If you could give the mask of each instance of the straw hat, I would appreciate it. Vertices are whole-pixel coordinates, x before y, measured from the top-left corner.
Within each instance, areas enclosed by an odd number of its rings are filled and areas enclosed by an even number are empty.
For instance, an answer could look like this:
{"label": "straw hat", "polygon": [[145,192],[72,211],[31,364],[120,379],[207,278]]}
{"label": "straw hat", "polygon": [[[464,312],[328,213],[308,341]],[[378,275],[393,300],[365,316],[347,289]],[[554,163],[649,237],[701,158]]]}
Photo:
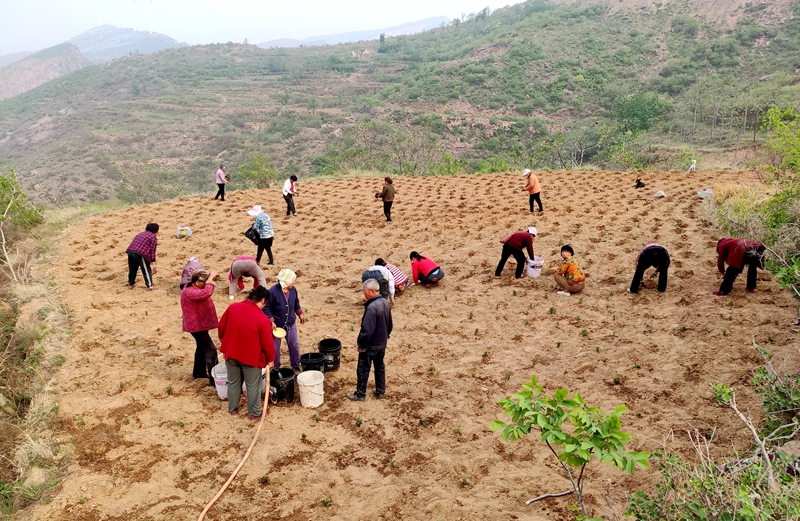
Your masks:
{"label": "straw hat", "polygon": [[256,216],[264,212],[260,205],[254,205],[252,209],[247,211],[248,215],[252,216]]}

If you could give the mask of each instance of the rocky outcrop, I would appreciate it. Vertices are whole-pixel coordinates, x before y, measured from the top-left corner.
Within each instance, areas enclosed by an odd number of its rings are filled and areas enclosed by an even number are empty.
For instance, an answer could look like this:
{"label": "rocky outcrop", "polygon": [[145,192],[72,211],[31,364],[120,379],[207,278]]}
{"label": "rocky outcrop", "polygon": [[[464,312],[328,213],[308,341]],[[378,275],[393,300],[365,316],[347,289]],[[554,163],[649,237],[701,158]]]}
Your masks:
{"label": "rocky outcrop", "polygon": [[20,60],[0,69],[0,99],[9,98],[20,94],[52,80],[80,69],[88,65],[84,56],[75,45],[68,43],[63,43],[31,55],[24,59]]}

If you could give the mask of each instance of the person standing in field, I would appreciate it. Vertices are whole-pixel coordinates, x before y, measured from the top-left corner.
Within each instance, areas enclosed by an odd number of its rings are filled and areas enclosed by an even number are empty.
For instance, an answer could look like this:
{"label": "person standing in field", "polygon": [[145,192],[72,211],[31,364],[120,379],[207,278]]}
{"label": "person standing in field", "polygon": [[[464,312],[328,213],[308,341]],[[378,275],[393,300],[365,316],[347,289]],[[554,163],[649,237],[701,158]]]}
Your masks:
{"label": "person standing in field", "polygon": [[577,262],[574,258],[574,249],[569,245],[563,245],[561,249],[562,264],[558,267],[554,275],[554,278],[560,289],[557,294],[563,296],[571,296],[571,294],[578,293],[584,289],[585,283],[585,274]]}
{"label": "person standing in field", "polygon": [[[747,293],[754,293],[757,281],[757,268],[764,269],[764,255],[766,248],[762,243],[743,239],[731,238],[723,238],[718,241],[717,248],[718,258],[717,265],[719,272],[724,276],[719,290],[711,293],[716,296],[725,296],[731,292],[734,281],[743,271],[745,266],[748,266],[746,286]],[[728,266],[725,268],[726,262]]]}
{"label": "person standing in field", "polygon": [[219,197],[221,201],[225,201],[225,185],[229,184],[229,179],[226,173],[226,168],[223,163],[216,172],[215,181],[218,187],[218,191],[214,198],[216,201]]}
{"label": "person standing in field", "polygon": [[662,293],[666,291],[667,284],[668,270],[670,263],[670,257],[666,248],[660,244],[654,243],[649,243],[643,247],[637,256],[636,261],[636,270],[630,287],[627,291],[632,294],[637,294],[642,283],[645,270],[651,267],[655,267],[656,271],[651,277],[659,276],[658,285],[658,292]]}
{"label": "person standing in field", "polygon": [[237,416],[243,379],[246,385],[248,410],[253,420],[259,420],[261,416],[261,369],[272,370],[274,363],[274,350],[271,320],[261,311],[267,303],[268,293],[266,286],[259,286],[250,291],[246,300],[230,305],[219,320],[218,334],[221,345],[220,350],[224,355],[228,378],[228,389],[229,413]]}
{"label": "person standing in field", "polygon": [[269,260],[268,265],[274,265],[273,255],[271,248],[274,238],[274,233],[270,217],[265,213],[260,205],[256,205],[246,213],[251,216],[255,216],[256,218],[252,226],[259,234],[259,240],[257,248],[257,255],[255,259],[259,265],[263,252],[266,250]]}
{"label": "person standing in field", "polygon": [[523,273],[526,263],[526,259],[524,254],[524,250],[528,251],[529,259],[534,260],[533,238],[537,236],[538,232],[535,227],[529,226],[526,232],[516,232],[500,240],[503,245],[502,249],[501,258],[495,271],[495,276],[500,277],[507,261],[509,257],[514,256],[516,263],[515,278],[519,279],[523,277]]}
{"label": "person standing in field", "polygon": [[382,191],[376,194],[376,198],[380,198],[383,202],[384,214],[387,222],[391,222],[391,209],[393,204],[395,193],[395,188],[393,185],[393,181],[389,176],[384,178],[385,183],[382,189]]}
{"label": "person standing in field", "polygon": [[530,212],[534,213],[534,202],[538,202],[538,211],[543,212],[542,202],[540,196],[541,189],[539,181],[536,175],[532,173],[530,169],[525,169],[522,175],[528,180],[523,190],[529,192],[529,202]]}
{"label": "person standing in field", "polygon": [[128,278],[128,285],[130,289],[134,288],[138,271],[141,269],[143,277],[147,290],[150,291],[157,289],[153,286],[152,275],[157,272],[156,263],[157,235],[160,227],[157,223],[148,223],[146,227],[145,231],[136,235],[126,251],[128,258],[129,273]]}
{"label": "person standing in field", "polygon": [[[264,314],[268,316],[272,322],[273,328],[280,327],[286,331],[286,342],[290,357],[290,363],[292,368],[296,373],[301,371],[299,337],[296,323],[299,318],[300,325],[305,323],[304,317],[297,290],[294,286],[296,279],[296,275],[291,269],[282,269],[278,274],[277,283],[269,289],[267,302],[263,309]],[[281,338],[274,337],[274,368],[281,368],[281,356],[280,352]]]}
{"label": "person standing in field", "polygon": [[182,326],[184,332],[189,332],[196,341],[192,379],[208,378],[210,387],[215,385],[211,372],[212,368],[218,363],[217,349],[210,336],[209,331],[218,327],[218,321],[217,314],[212,297],[215,287],[213,280],[217,277],[217,272],[210,272],[202,268],[194,271],[191,276],[190,281],[181,292],[180,301],[182,313]]}
{"label": "person standing in field", "polygon": [[298,179],[294,174],[284,182],[282,193],[287,205],[287,209],[286,216],[292,215],[296,215],[296,211],[294,201],[294,197],[298,192],[296,184]]}
{"label": "person standing in field", "polygon": [[391,306],[387,300],[381,297],[379,289],[379,283],[373,279],[369,279],[363,283],[364,295],[367,300],[364,305],[365,310],[362,318],[360,331],[357,340],[357,348],[359,352],[357,370],[357,387],[355,392],[347,394],[347,398],[356,401],[365,401],[368,380],[371,367],[375,369],[375,389],[373,393],[376,399],[383,399],[386,389],[384,356],[393,326],[391,312]]}

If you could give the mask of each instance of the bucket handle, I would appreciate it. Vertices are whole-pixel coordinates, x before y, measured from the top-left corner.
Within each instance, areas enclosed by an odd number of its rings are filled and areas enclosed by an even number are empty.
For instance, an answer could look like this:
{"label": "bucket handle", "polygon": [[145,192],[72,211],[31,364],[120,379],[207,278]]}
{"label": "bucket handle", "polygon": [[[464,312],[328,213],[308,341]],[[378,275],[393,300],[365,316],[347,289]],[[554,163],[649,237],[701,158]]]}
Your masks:
{"label": "bucket handle", "polygon": [[303,387],[305,387],[308,393],[315,394],[319,396],[324,396],[324,389],[323,392],[317,392],[310,388],[310,386],[303,384]]}

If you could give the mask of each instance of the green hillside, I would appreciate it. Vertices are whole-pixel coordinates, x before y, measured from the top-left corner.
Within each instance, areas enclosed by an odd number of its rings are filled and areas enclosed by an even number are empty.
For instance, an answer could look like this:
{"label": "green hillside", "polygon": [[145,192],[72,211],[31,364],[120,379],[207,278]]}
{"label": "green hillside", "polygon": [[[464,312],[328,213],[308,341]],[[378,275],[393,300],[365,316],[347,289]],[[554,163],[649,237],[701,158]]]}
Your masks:
{"label": "green hillside", "polygon": [[800,96],[800,7],[794,7],[794,17],[777,21],[761,20],[762,4],[749,6],[732,29],[695,16],[689,4],[658,4],[613,12],[603,5],[570,6],[535,0],[489,13],[488,9],[432,31],[371,42],[311,48],[268,50],[237,44],[186,47],[144,56],[132,56],[84,69],[0,103],[0,162],[15,169],[35,198],[53,203],[118,197],[141,202],[210,189],[216,163],[228,163],[238,188],[264,180],[244,179],[239,166],[258,154],[266,155],[279,173],[311,174],[345,168],[378,168],[413,174],[503,170],[520,167],[579,168],[597,164],[606,168],[679,168],[698,151],[720,151],[760,143],[759,121],[769,106],[795,106]]}

